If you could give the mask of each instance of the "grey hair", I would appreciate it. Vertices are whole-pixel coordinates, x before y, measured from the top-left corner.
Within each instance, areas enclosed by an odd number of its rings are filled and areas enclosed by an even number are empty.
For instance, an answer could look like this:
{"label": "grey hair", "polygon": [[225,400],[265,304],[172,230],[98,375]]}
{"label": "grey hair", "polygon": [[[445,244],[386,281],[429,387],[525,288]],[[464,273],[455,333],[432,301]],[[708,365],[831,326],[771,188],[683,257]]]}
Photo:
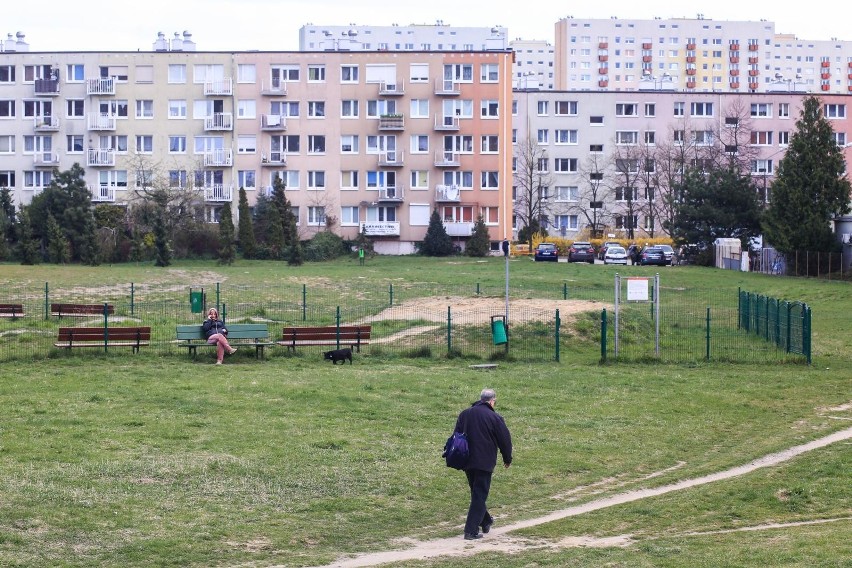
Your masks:
{"label": "grey hair", "polygon": [[496,392],[492,389],[486,388],[481,391],[480,398],[481,401],[486,402],[490,401],[496,398]]}

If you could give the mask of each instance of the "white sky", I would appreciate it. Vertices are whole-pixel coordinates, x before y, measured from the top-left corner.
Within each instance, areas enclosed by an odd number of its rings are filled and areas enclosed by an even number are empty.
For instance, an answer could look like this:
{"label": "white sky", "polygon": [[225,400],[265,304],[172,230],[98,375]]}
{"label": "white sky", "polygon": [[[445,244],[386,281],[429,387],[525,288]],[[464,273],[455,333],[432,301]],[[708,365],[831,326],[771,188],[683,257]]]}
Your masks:
{"label": "white sky", "polygon": [[409,0],[144,0],[140,2],[111,2],[104,0],[42,0],[34,4],[21,0],[5,0],[1,16],[0,39],[22,31],[31,51],[150,51],[159,31],[171,40],[176,32],[190,31],[198,51],[242,51],[255,49],[267,51],[289,51],[298,49],[298,31],[304,24],[327,25],[382,25],[435,24],[439,19],[449,26],[478,27],[502,26],[508,29],[508,39],[546,40],[553,43],[555,22],[564,17],[637,19],[696,18],[699,12],[711,20],[757,21],[763,19],[774,21],[776,33],[791,33],[804,40],[852,40],[852,31],[849,27],[852,3],[810,8],[795,2],[773,3],[720,0],[709,2],[707,8],[694,8],[682,0],[648,0],[644,2],[611,0],[602,8],[587,2],[581,9],[568,8],[569,3],[556,0],[493,0],[486,2],[474,0],[428,0],[422,3]]}

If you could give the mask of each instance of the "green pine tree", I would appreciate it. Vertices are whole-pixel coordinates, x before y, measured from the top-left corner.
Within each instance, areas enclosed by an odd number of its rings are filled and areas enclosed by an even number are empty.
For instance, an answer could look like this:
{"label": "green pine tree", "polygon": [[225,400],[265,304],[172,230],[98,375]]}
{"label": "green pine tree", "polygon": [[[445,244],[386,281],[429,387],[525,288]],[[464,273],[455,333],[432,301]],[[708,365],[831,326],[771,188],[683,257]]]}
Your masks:
{"label": "green pine tree", "polygon": [[271,206],[266,211],[266,236],[265,241],[268,252],[269,258],[273,260],[282,260],[284,252],[284,235],[279,211],[277,207]]}
{"label": "green pine tree", "polygon": [[29,214],[28,207],[26,208],[22,205],[17,216],[17,226],[16,230],[18,237],[18,255],[23,265],[33,265],[39,263],[39,246],[37,241],[34,237]]}
{"label": "green pine tree", "polygon": [[47,231],[47,248],[48,258],[51,263],[58,264],[66,264],[70,259],[70,253],[69,242],[58,223],[52,214],[48,216]]}
{"label": "green pine tree", "polygon": [[465,252],[468,256],[475,257],[484,257],[488,255],[490,251],[490,238],[488,230],[483,217],[480,214],[474,227],[473,233],[467,244]]}
{"label": "green pine tree", "polygon": [[424,240],[420,245],[419,250],[420,254],[428,256],[447,256],[453,254],[453,244],[441,220],[437,209],[434,209],[432,213]]}
{"label": "green pine tree", "polygon": [[153,222],[154,244],[156,252],[155,259],[155,265],[159,267],[165,267],[171,265],[172,258],[173,254],[171,244],[168,235],[166,216],[165,210],[162,206],[158,206]]}
{"label": "green pine tree", "polygon": [[257,245],[254,233],[254,229],[250,210],[245,189],[241,187],[239,190],[239,195],[238,214],[239,218],[238,233],[238,238],[241,252],[244,259],[250,259],[255,257],[257,253]]}
{"label": "green pine tree", "polygon": [[218,263],[221,265],[232,265],[236,256],[236,248],[234,240],[235,234],[230,202],[225,202],[220,213],[219,226],[219,236]]}
{"label": "green pine tree", "polygon": [[831,123],[822,116],[820,100],[811,96],[804,100],[802,111],[786,152],[778,167],[777,176],[771,186],[771,200],[763,223],[764,233],[769,243],[782,253],[789,254],[797,250],[829,252],[838,250],[839,245],[831,229],[830,221],[834,218],[845,214],[849,211],[850,183],[846,178],[846,166],[843,150],[837,145]]}

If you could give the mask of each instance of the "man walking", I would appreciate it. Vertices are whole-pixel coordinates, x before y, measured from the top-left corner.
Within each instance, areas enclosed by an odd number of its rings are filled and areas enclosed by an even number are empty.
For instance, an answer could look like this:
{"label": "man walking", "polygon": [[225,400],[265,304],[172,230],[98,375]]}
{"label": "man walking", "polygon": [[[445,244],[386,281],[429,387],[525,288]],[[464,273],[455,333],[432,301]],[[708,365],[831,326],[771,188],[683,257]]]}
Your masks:
{"label": "man walking", "polygon": [[464,530],[464,540],[474,540],[482,538],[484,533],[488,533],[493,523],[493,519],[487,510],[486,502],[489,494],[492,474],[496,465],[497,452],[499,448],[505,469],[509,467],[512,461],[512,443],[510,433],[502,417],[494,409],[496,402],[496,392],[492,389],[487,388],[481,391],[480,400],[474,403],[467,409],[461,412],[456,422],[455,431],[466,433],[470,455],[465,471],[470,489],[471,499]]}

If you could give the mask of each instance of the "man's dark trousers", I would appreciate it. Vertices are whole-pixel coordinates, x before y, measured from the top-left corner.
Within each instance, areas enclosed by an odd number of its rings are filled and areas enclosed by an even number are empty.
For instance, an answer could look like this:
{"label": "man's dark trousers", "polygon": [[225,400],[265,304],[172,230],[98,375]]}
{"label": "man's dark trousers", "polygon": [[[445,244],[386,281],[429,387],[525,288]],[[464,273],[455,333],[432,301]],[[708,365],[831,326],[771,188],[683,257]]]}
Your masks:
{"label": "man's dark trousers", "polygon": [[490,488],[492,472],[480,470],[467,470],[465,471],[471,492],[471,500],[464,531],[467,534],[477,534],[481,525],[489,525],[494,521],[487,510],[486,503]]}

